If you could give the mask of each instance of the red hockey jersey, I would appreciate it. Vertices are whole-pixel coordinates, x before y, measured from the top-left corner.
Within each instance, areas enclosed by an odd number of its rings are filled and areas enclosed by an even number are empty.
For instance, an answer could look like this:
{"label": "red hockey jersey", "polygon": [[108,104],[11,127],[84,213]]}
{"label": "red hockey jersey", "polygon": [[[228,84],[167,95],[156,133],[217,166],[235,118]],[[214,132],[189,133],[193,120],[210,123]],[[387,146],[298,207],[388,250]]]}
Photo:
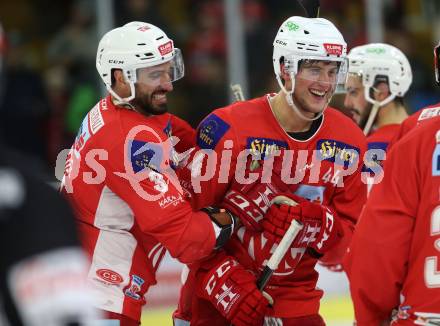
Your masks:
{"label": "red hockey jersey", "polygon": [[[215,111],[203,120],[198,129],[197,138],[198,150],[202,152],[209,150],[215,151],[214,160],[207,169],[200,168],[201,176],[194,175],[186,175],[186,181],[192,184],[194,193],[192,199],[196,208],[220,203],[230,185],[237,176],[237,163],[243,151],[261,154],[261,159],[277,149],[286,149],[293,150],[296,156],[301,151],[306,153],[306,161],[295,160],[291,166],[292,177],[303,174],[302,180],[292,188],[292,192],[307,199],[332,207],[339,217],[343,225],[345,233],[343,241],[335,248],[323,257],[323,261],[330,263],[340,263],[343,255],[349,243],[357,218],[366,199],[366,186],[361,180],[362,157],[366,149],[365,138],[361,131],[351,120],[333,108],[327,108],[314,134],[310,135],[305,139],[300,140],[290,137],[280,125],[274,115],[267,95],[253,100],[233,104]],[[316,288],[317,273],[314,269],[317,260],[306,253],[297,267],[293,268],[288,265],[289,258],[279,267],[266,290],[275,298],[274,315],[278,317],[291,317],[308,315],[318,313],[322,291]],[[227,246],[229,253],[237,258],[244,266],[249,266],[248,262],[260,254],[256,251],[262,250],[244,228],[239,230],[238,235],[230,240]],[[297,254],[293,247],[289,254],[293,260]]]}
{"label": "red hockey jersey", "polygon": [[[169,114],[147,117],[129,109],[114,106],[109,96],[99,102],[88,114],[84,120],[67,160],[62,190],[74,206],[83,243],[91,257],[91,264],[88,277],[97,293],[97,307],[109,311],[122,314],[136,320],[140,319],[141,307],[145,302],[144,295],[150,286],[156,283],[155,273],[166,250],[174,257],[185,263],[192,262],[208,255],[215,245],[215,230],[209,218],[205,213],[193,211],[189,203],[185,200],[172,168],[175,155],[168,139],[175,124],[181,137],[195,137],[191,128],[180,120]],[[189,145],[184,140],[178,145],[183,152]]]}
{"label": "red hockey jersey", "polygon": [[367,141],[368,149],[381,149],[386,151],[389,143],[393,139],[400,128],[400,124],[389,124],[377,129],[369,135],[368,134]]}
{"label": "red hockey jersey", "polygon": [[416,313],[440,313],[440,267],[438,262],[440,255],[439,237],[440,227],[440,118],[436,117],[412,131],[391,149],[386,163],[384,180],[374,187],[355,231],[350,249],[343,262],[350,280],[350,287],[358,326],[379,325],[380,321],[389,319],[394,308],[399,307],[398,319],[395,325],[413,325]]}
{"label": "red hockey jersey", "polygon": [[405,120],[403,121],[398,130],[390,145],[391,146],[404,136],[417,125],[429,119],[440,115],[440,103],[439,103],[429,106],[418,111],[413,114]]}
{"label": "red hockey jersey", "polygon": [[363,169],[364,172],[369,172],[370,176],[368,179],[368,193],[370,192],[373,185],[379,183],[383,178],[383,166],[386,159],[386,152],[388,151],[390,142],[394,139],[399,130],[400,126],[399,124],[389,124],[377,129],[370,134],[367,138],[367,144],[368,152],[365,159],[365,165]]}

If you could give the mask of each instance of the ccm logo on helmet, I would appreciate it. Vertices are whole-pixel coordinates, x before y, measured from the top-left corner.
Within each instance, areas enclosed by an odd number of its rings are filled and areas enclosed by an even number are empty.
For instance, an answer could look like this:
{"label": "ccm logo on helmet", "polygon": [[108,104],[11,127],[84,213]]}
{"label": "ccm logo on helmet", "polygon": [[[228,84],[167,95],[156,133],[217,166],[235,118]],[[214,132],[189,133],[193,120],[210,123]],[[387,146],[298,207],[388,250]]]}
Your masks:
{"label": "ccm logo on helmet", "polygon": [[98,269],[96,272],[97,276],[105,281],[109,283],[115,284],[119,284],[123,282],[123,279],[121,275],[111,270],[105,269]]}
{"label": "ccm logo on helmet", "polygon": [[276,40],[275,43],[285,46],[287,46],[287,43],[283,41],[279,40]]}
{"label": "ccm logo on helmet", "polygon": [[125,62],[121,60],[115,60],[111,59],[110,61],[109,59],[109,63],[118,64],[122,64]]}
{"label": "ccm logo on helmet", "polygon": [[172,41],[168,41],[168,42],[158,47],[159,51],[162,56],[167,54],[171,52],[172,52],[173,46]]}
{"label": "ccm logo on helmet", "polygon": [[337,44],[323,43],[324,47],[327,53],[331,55],[338,55],[338,56],[342,54],[343,46],[339,44]]}

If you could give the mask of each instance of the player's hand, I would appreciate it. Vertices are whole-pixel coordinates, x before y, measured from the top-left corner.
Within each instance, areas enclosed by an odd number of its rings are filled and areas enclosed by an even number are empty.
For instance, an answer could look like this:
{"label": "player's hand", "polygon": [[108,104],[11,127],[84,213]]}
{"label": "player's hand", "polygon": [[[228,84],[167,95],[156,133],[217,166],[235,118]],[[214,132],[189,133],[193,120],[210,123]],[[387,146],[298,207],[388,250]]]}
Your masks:
{"label": "player's hand", "polygon": [[256,277],[251,272],[246,270],[235,260],[229,256],[225,256],[209,269],[200,269],[196,276],[199,281],[197,285],[197,294],[201,297],[210,301],[223,316],[235,326],[256,325],[262,325],[264,317],[268,308],[269,302],[256,287]]}
{"label": "player's hand", "polygon": [[294,242],[293,246],[300,246],[305,245],[315,251],[319,256],[322,255],[339,242],[343,235],[343,231],[337,216],[326,206],[314,203],[295,195],[289,194],[284,194],[299,204],[295,206],[282,204],[270,206],[269,210],[262,222],[262,226],[265,232],[273,241],[278,242],[280,241],[289,227],[293,218],[302,223],[304,227],[300,232]]}
{"label": "player's hand", "polygon": [[225,196],[223,201],[220,205],[229,211],[239,219],[248,229],[260,232],[263,230],[259,224],[268,210],[272,200],[277,195],[284,192],[292,193],[297,189],[297,184],[288,185],[282,180],[281,171],[284,152],[282,151],[279,155],[272,158],[273,162],[272,168],[268,169],[264,169],[264,164],[268,163],[264,160],[257,161],[249,160],[247,163],[246,169],[249,173],[258,174],[260,177],[250,184],[241,184],[236,180],[234,180]]}

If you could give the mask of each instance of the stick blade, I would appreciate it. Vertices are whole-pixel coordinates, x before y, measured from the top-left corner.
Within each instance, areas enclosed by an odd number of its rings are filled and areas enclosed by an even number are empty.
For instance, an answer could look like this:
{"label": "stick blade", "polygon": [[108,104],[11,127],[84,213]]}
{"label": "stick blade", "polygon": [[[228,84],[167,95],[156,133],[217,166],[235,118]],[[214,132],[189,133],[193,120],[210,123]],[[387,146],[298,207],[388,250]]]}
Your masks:
{"label": "stick blade", "polygon": [[320,1],[318,0],[298,0],[298,2],[304,10],[306,14],[307,17],[311,18],[315,18],[319,17]]}

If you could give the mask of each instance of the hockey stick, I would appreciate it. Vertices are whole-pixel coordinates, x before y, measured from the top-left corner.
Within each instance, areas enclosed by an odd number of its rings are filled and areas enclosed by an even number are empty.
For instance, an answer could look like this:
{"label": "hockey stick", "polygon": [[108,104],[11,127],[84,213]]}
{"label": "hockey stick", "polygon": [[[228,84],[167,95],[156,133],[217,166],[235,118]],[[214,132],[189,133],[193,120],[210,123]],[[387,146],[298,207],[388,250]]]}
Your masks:
{"label": "hockey stick", "polygon": [[[257,281],[257,287],[262,293],[266,286],[275,271],[296,237],[300,231],[304,227],[301,223],[294,219],[293,219],[288,229],[281,240],[279,244],[270,258],[263,270],[261,275]],[[273,198],[272,204],[283,204],[292,206],[296,206],[298,204],[296,202],[285,196],[281,195]],[[274,301],[270,301],[270,305],[272,305]],[[267,297],[263,293],[263,296]],[[234,326],[231,323],[230,326]]]}
{"label": "hockey stick", "polygon": [[231,86],[230,87],[233,93],[234,97],[236,101],[245,101],[245,100],[242,88],[240,84],[231,84]]}
{"label": "hockey stick", "polygon": [[[296,237],[300,231],[304,227],[301,223],[294,219],[293,219],[288,229],[277,247],[264,268],[262,273],[260,277],[257,282],[257,286],[260,291],[264,289],[276,269],[290,247]],[[283,196],[278,196],[273,199],[273,204],[286,204],[292,206],[298,205],[293,200],[287,197]]]}
{"label": "hockey stick", "polygon": [[298,2],[304,10],[306,14],[307,17],[312,18],[319,18],[320,2],[319,0],[297,0]]}
{"label": "hockey stick", "polygon": [[368,135],[375,119],[378,111],[380,107],[380,104],[376,102],[373,106],[370,113],[369,117],[363,131],[364,135]]}

